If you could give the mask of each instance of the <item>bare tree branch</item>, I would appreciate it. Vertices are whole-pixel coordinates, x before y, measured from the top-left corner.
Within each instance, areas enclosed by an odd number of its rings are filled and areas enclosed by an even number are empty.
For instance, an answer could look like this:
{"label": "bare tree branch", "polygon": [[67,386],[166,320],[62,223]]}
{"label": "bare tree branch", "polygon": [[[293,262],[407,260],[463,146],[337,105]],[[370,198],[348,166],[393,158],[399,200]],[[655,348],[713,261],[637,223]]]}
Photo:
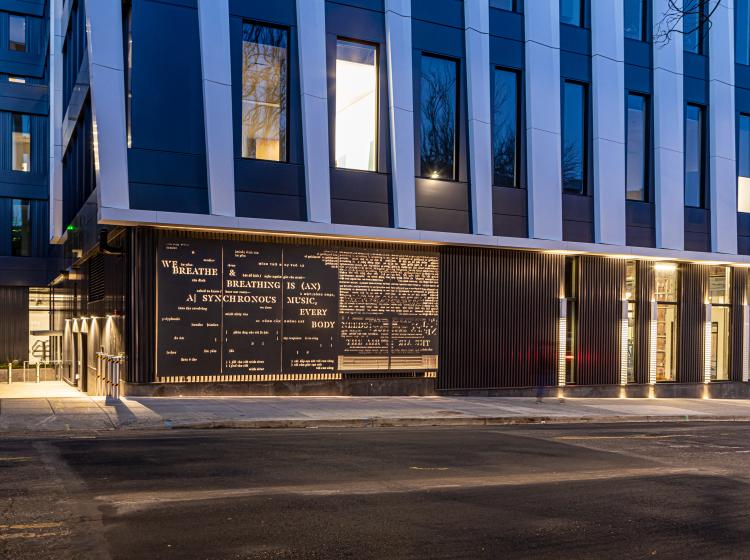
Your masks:
{"label": "bare tree branch", "polygon": [[711,19],[722,0],[668,0],[667,8],[654,28],[653,40],[654,44],[668,44],[672,39],[674,34],[686,36],[696,33],[701,39],[707,36],[712,24]]}

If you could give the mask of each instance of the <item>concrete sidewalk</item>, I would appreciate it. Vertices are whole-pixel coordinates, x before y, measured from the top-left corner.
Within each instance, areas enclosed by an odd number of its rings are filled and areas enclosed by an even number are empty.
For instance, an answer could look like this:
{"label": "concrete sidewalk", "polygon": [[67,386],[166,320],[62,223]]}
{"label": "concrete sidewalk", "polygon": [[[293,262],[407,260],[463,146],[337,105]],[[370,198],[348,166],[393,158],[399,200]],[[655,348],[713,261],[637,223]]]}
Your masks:
{"label": "concrete sidewalk", "polygon": [[538,423],[697,421],[750,421],[750,400],[650,399],[567,399],[563,402],[550,398],[538,405],[533,398],[441,397],[215,397],[193,398],[125,398],[117,403],[106,403],[103,398],[83,396],[54,396],[43,398],[10,398],[1,391],[0,396],[0,434],[63,431],[92,431],[129,429],[212,428],[350,427],[468,425]]}

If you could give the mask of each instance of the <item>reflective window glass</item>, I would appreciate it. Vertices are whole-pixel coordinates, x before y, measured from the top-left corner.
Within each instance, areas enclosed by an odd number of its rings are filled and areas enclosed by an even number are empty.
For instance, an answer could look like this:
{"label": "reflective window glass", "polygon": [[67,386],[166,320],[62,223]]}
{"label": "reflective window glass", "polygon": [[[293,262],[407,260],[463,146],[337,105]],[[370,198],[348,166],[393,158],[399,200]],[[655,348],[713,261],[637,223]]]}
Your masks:
{"label": "reflective window glass", "polygon": [[709,266],[708,283],[708,295],[710,304],[730,304],[730,285],[731,271],[730,267],[724,266]]}
{"label": "reflective window glass", "polygon": [[704,40],[703,25],[704,27],[705,0],[683,0],[683,9],[684,15],[682,19],[683,41],[683,50],[697,54],[703,54]]}
{"label": "reflective window glass", "polygon": [[583,194],[585,192],[587,156],[586,152],[587,146],[587,96],[586,85],[574,82],[566,82],[564,84],[563,104],[562,147],[561,161],[562,165],[562,183],[565,191]]}
{"label": "reflective window glass", "polygon": [[626,192],[627,200],[646,201],[646,185],[648,150],[648,122],[647,99],[644,95],[629,94],[627,100],[628,106],[627,111]]}
{"label": "reflective window glass", "polygon": [[11,237],[11,252],[12,256],[30,256],[31,252],[31,235],[30,212],[30,204],[28,200],[12,199],[12,206]]}
{"label": "reflective window glass", "polygon": [[421,60],[420,97],[421,143],[421,176],[436,179],[455,179],[455,160],[457,100],[457,61],[422,54]]}
{"label": "reflective window glass", "polygon": [[644,32],[645,28],[644,22],[645,16],[645,0],[624,0],[624,22],[625,28],[624,30],[625,38],[641,41],[645,40]]}
{"label": "reflective window glass", "polygon": [[26,17],[23,16],[9,15],[9,50],[22,52],[26,51]]}
{"label": "reflective window glass", "polygon": [[560,0],[560,19],[561,23],[577,26],[583,26],[583,0]]}
{"label": "reflective window glass", "polygon": [[512,187],[519,186],[518,173],[518,117],[519,113],[518,96],[518,73],[514,71],[496,69],[493,100],[493,151],[494,185]]}
{"label": "reflective window glass", "polygon": [[285,161],[287,157],[286,149],[287,125],[287,74],[288,58],[287,49],[288,39],[286,30],[257,24],[244,24],[243,29],[242,88],[242,157],[276,161]]}
{"label": "reflective window glass", "polygon": [[685,206],[698,207],[704,207],[704,156],[705,152],[704,145],[704,108],[699,106],[690,104],[686,106],[685,119],[685,134],[684,179],[685,183],[684,202]]}
{"label": "reflective window glass", "polygon": [[375,171],[377,159],[377,86],[378,82],[377,51],[375,46],[356,43],[338,39],[337,44],[336,75],[336,84],[335,161],[337,167],[353,169]]}
{"label": "reflective window glass", "polygon": [[735,63],[747,65],[750,64],[750,0],[735,0],[734,4],[735,20]]}

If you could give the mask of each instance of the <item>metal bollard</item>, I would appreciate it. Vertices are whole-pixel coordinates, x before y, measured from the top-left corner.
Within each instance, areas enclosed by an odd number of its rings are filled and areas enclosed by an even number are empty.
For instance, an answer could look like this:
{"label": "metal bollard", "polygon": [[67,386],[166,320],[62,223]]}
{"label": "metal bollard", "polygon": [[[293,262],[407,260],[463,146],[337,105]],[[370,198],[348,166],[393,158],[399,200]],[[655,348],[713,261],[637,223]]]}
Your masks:
{"label": "metal bollard", "polygon": [[41,363],[37,362],[36,367],[36,383],[40,383],[40,364]]}
{"label": "metal bollard", "polygon": [[10,362],[8,365],[8,383],[11,384],[12,382],[12,365]]}

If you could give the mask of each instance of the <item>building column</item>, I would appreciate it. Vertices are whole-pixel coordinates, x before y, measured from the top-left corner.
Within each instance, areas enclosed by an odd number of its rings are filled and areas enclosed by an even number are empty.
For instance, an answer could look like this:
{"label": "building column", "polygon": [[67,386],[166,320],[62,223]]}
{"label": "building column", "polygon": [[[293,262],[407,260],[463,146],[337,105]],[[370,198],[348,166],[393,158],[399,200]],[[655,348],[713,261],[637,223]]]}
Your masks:
{"label": "building column", "polygon": [[[681,31],[681,22],[677,22],[677,30],[666,43],[653,42],[653,61],[654,153],[655,223],[657,248],[682,250],[684,246],[684,115],[683,88],[683,48]],[[653,20],[658,22],[669,9],[669,0],[653,0]]]}
{"label": "building column", "polygon": [[301,95],[303,143],[307,212],[308,222],[331,223],[330,176],[330,160],[328,126],[325,12],[325,0],[306,0],[296,2]]}
{"label": "building column", "polygon": [[396,228],[416,229],[415,184],[413,98],[411,8],[411,0],[385,0],[385,18],[386,52],[389,101],[391,164],[394,224]]}
{"label": "building column", "polygon": [[626,245],[625,137],[624,47],[624,13],[623,0],[610,0],[605,2],[593,2],[591,6],[592,16],[592,92],[593,126],[593,189],[595,242],[604,244]]}
{"label": "building column", "polygon": [[489,0],[465,0],[464,6],[468,107],[469,170],[470,174],[472,229],[473,234],[493,235],[492,194],[492,159],[489,34]]}
{"label": "building column", "polygon": [[62,47],[64,39],[61,28],[62,0],[50,0],[49,75],[49,141],[50,145],[49,158],[49,237],[51,243],[59,243],[63,235],[63,218],[62,213],[63,203],[62,180],[62,80],[63,76],[62,67]]}
{"label": "building column", "polygon": [[95,152],[98,162],[96,169],[96,180],[98,204],[99,208],[105,207],[123,209],[129,209],[129,191],[127,153],[127,136],[125,110],[124,71],[122,25],[122,3],[118,0],[87,0],[85,5],[87,24],[90,91],[92,108]]}
{"label": "building column", "polygon": [[561,134],[559,24],[559,0],[536,0],[525,4],[525,87],[526,109],[527,169],[529,235],[532,238],[562,240]]}
{"label": "building column", "polygon": [[735,139],[734,38],[734,19],[733,0],[721,0],[712,17],[712,24],[709,34],[709,154],[711,230],[712,252],[737,254],[737,185]]}
{"label": "building column", "polygon": [[229,33],[229,15],[228,0],[198,0],[198,6],[205,136],[209,201],[209,210],[212,215],[235,216],[234,149],[233,135],[231,65]]}

